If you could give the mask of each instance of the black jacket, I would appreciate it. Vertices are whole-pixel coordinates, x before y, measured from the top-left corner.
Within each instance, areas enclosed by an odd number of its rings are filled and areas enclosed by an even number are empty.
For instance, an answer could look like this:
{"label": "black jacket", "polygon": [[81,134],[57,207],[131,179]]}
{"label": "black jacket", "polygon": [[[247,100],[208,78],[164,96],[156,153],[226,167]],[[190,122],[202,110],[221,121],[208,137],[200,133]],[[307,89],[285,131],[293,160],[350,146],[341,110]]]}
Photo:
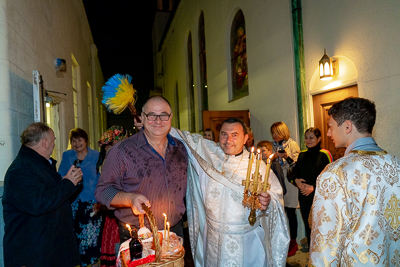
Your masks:
{"label": "black jacket", "polygon": [[292,179],[300,178],[304,179],[306,184],[312,185],[314,187],[314,191],[310,195],[306,196],[302,195],[299,191],[299,196],[300,206],[302,202],[303,203],[312,204],[315,192],[316,185],[316,181],[318,176],[331,161],[328,155],[321,150],[320,144],[314,147],[300,153],[296,164],[293,170],[292,175]]}
{"label": "black jacket", "polygon": [[72,212],[69,197],[77,190],[72,182],[61,177],[52,167],[49,161],[30,148],[22,146],[16,158],[6,172],[4,184],[4,193],[2,201],[5,226],[5,232],[3,241],[5,267],[24,266],[59,266],[72,267],[80,264],[77,242],[73,229]]}

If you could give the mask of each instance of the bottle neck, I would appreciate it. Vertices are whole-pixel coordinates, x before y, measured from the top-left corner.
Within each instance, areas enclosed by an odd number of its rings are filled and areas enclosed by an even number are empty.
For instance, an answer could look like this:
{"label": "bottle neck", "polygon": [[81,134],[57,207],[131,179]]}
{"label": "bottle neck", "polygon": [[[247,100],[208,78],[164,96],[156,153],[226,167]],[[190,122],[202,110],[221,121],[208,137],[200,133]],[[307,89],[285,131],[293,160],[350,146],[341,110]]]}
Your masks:
{"label": "bottle neck", "polygon": [[138,239],[138,233],[136,229],[133,229],[131,232],[131,237],[135,239]]}

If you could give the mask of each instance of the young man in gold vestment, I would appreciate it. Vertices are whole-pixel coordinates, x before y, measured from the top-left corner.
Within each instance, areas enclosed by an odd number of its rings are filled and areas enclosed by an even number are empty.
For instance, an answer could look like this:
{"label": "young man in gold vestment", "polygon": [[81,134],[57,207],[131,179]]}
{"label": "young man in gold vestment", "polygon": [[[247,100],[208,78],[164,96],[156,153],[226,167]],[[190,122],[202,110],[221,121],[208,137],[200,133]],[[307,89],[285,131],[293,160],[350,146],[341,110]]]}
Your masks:
{"label": "young man in gold vestment", "polygon": [[345,156],[328,165],[318,178],[315,193],[312,215],[312,226],[310,256],[310,266],[400,266],[400,160],[377,146],[372,136],[372,132],[376,117],[375,105],[372,101],[361,98],[348,98],[333,105],[328,113],[330,115],[328,135],[333,140],[336,148],[346,147]]}

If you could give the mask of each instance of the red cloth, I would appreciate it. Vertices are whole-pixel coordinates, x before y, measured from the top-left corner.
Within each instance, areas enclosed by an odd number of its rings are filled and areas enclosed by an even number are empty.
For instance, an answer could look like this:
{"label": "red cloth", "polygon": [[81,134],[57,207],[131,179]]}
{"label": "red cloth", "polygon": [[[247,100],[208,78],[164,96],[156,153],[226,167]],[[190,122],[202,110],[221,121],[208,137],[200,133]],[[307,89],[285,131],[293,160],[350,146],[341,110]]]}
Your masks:
{"label": "red cloth", "polygon": [[120,242],[120,239],[118,227],[116,219],[113,215],[106,215],[102,236],[101,258],[100,256],[101,263],[101,267],[105,267],[116,266],[115,244]]}

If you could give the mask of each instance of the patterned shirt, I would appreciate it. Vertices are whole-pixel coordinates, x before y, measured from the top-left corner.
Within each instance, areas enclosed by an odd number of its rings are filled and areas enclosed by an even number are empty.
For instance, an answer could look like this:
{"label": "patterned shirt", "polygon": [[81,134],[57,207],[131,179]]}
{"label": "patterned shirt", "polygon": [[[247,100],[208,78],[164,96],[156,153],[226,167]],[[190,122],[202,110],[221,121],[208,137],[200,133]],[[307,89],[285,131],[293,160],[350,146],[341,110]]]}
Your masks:
{"label": "patterned shirt", "polygon": [[[95,193],[96,199],[111,209],[110,203],[118,192],[130,192],[144,195],[150,202],[151,206],[151,210],[156,220],[158,229],[164,229],[164,218],[163,213],[166,213],[171,226],[173,226],[180,221],[185,211],[185,207],[183,199],[186,193],[187,179],[187,170],[188,158],[186,150],[182,143],[168,134],[168,143],[164,159],[150,146],[142,130],[137,134],[115,145],[108,153]],[[138,216],[134,215],[131,208],[116,208],[115,215],[120,221],[139,227]],[[146,226],[150,229],[147,218],[145,220]]]}

